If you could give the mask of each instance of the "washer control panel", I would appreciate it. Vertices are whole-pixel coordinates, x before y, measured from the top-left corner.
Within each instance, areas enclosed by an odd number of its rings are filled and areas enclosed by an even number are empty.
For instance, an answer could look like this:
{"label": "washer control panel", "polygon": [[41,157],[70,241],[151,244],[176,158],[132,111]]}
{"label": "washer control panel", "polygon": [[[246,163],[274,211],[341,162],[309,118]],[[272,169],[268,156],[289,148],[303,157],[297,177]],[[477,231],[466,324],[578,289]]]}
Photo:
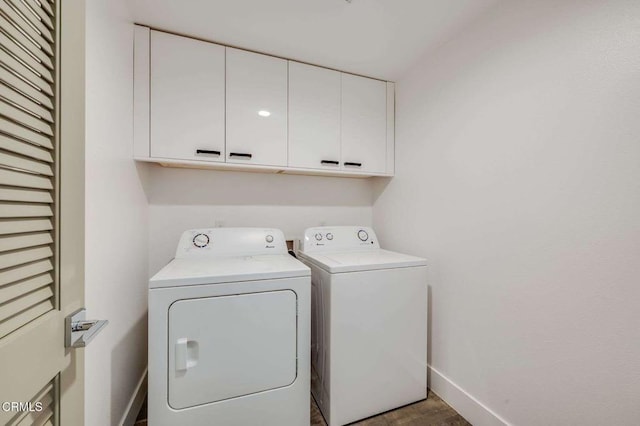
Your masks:
{"label": "washer control panel", "polygon": [[374,231],[370,227],[358,226],[335,226],[333,227],[316,227],[307,229],[301,244],[301,251],[306,252],[331,251],[349,250],[379,249],[380,247]]}
{"label": "washer control panel", "polygon": [[175,258],[211,256],[220,257],[225,256],[277,254],[287,254],[286,242],[282,230],[267,228],[208,228],[206,229],[195,229],[184,231],[180,239]]}

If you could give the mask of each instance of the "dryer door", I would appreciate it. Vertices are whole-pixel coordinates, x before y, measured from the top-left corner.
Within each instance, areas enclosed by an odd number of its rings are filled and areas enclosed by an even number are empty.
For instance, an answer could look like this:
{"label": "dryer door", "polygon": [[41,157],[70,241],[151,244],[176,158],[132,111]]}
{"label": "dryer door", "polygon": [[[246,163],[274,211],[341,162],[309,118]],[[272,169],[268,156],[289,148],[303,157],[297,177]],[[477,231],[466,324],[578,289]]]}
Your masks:
{"label": "dryer door", "polygon": [[169,307],[169,344],[168,371],[169,405],[176,410],[242,396],[290,385],[297,376],[297,349],[296,345],[297,321],[296,311],[297,295],[291,290],[181,300],[174,303]]}

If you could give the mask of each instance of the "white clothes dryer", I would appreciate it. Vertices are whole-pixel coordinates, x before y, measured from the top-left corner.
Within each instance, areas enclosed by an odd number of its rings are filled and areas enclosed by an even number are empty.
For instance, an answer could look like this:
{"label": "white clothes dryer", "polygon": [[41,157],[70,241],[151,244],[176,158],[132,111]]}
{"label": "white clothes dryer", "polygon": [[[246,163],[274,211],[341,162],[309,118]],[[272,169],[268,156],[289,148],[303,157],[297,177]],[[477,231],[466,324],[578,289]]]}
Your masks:
{"label": "white clothes dryer", "polygon": [[180,239],[175,258],[149,281],[149,344],[148,413],[150,426],[179,425],[198,426],[203,425],[245,426],[249,425],[290,426],[309,426],[309,413],[310,282],[310,270],[287,253],[286,242],[281,230],[252,228],[215,228],[185,231]]}
{"label": "white clothes dryer", "polygon": [[312,270],[312,333],[311,337],[312,393],[329,426],[343,425],[427,398],[427,289],[426,260],[381,249],[374,231],[367,227],[337,227],[319,227],[307,229],[297,255]]}

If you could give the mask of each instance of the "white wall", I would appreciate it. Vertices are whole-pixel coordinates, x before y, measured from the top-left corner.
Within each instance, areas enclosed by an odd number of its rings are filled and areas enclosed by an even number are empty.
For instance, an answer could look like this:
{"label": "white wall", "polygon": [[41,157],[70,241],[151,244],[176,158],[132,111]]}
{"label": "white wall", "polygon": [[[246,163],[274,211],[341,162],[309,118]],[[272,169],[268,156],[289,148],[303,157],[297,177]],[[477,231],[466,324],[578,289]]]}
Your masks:
{"label": "white wall", "polygon": [[92,318],[107,319],[111,322],[86,348],[85,391],[85,424],[98,426],[119,424],[146,368],[146,345],[148,206],[142,186],[145,170],[132,161],[132,118],[133,28],[125,0],[93,0],[87,3],[86,78],[86,299],[87,314]]}
{"label": "white wall", "polygon": [[149,213],[149,271],[151,276],[173,258],[179,237],[183,231],[191,228],[220,226],[231,227],[272,227],[282,229],[287,239],[300,238],[305,228],[322,224],[333,225],[361,224],[370,226],[372,219],[372,180],[365,179],[340,178],[202,170],[167,168],[151,165],[149,180],[148,194],[150,206]]}
{"label": "white wall", "polygon": [[428,258],[430,266],[430,363],[435,369],[431,383],[476,425],[499,423],[499,419],[473,410],[474,400],[464,397],[462,390],[512,424],[523,425],[637,425],[640,420],[640,284],[640,3],[636,0],[539,0],[501,3],[445,45],[428,55],[397,83],[396,178],[376,182],[374,224],[384,245]]}

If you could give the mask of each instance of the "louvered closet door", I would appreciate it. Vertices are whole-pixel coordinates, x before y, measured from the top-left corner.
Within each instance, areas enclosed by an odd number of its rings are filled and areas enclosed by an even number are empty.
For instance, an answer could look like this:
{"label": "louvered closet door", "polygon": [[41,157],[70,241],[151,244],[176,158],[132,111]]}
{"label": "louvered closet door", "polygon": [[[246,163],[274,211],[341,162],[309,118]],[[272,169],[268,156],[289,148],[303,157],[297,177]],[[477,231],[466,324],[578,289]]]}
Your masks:
{"label": "louvered closet door", "polygon": [[0,0],[0,380],[0,424],[39,425],[59,423],[60,371],[68,364],[64,348],[64,316],[60,302],[57,240],[59,219],[58,192],[59,111],[57,27],[59,8],[53,0]]}

